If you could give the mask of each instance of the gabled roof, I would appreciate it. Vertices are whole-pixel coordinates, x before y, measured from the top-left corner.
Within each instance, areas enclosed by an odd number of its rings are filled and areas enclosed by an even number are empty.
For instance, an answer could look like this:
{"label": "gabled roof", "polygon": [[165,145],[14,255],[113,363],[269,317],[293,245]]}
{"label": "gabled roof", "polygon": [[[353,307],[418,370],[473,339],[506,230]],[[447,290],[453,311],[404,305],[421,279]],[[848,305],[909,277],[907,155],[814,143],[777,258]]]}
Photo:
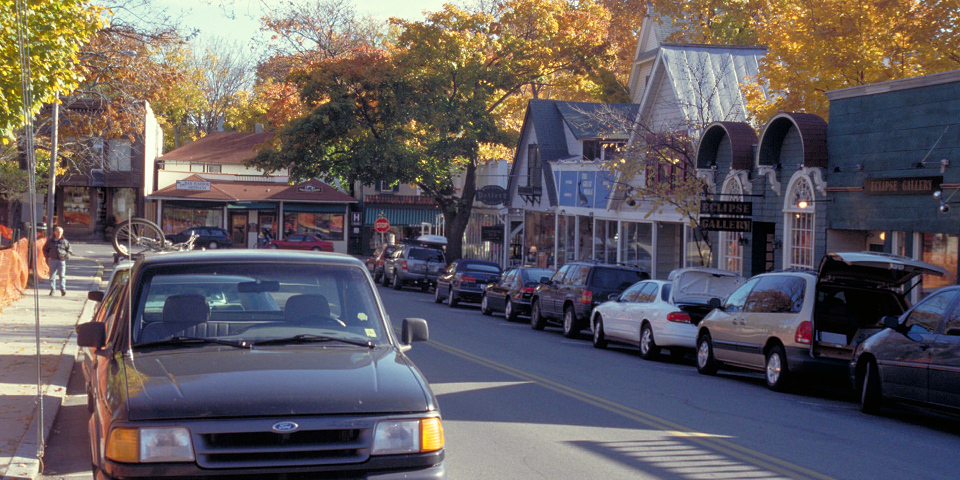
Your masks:
{"label": "gabled roof", "polygon": [[[660,93],[665,86],[671,88],[678,101],[676,107],[683,118],[689,120],[704,118],[714,121],[738,122],[747,120],[746,102],[743,96],[742,86],[758,75],[759,60],[765,56],[766,48],[753,46],[677,44],[664,44],[660,47],[649,85],[641,102],[641,119],[647,119],[656,108],[661,97]],[[706,98],[702,92],[707,92]]]}
{"label": "gabled roof", "polygon": [[272,182],[208,180],[198,175],[192,175],[183,180],[198,182],[209,182],[210,190],[180,190],[175,183],[159,190],[147,197],[152,200],[198,200],[220,202],[255,201],[265,202],[278,201],[302,203],[357,203],[356,199],[318,180],[310,180],[294,185]]}
{"label": "gabled roof", "polygon": [[248,133],[226,132],[213,132],[204,137],[176,149],[161,156],[157,160],[191,162],[214,164],[242,164],[246,161],[256,156],[259,147],[272,137],[274,133]]}

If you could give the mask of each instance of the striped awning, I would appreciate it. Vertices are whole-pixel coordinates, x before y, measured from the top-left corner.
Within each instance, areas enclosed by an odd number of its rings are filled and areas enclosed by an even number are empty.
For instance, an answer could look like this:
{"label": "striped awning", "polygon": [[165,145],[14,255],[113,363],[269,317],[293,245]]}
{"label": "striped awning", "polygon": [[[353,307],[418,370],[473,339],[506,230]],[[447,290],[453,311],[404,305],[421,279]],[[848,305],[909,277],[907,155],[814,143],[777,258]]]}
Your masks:
{"label": "striped awning", "polygon": [[419,225],[424,222],[432,224],[436,223],[438,215],[442,215],[439,209],[423,210],[425,209],[401,209],[374,207],[365,208],[364,225],[372,226],[378,218],[385,217],[393,226],[406,225]]}

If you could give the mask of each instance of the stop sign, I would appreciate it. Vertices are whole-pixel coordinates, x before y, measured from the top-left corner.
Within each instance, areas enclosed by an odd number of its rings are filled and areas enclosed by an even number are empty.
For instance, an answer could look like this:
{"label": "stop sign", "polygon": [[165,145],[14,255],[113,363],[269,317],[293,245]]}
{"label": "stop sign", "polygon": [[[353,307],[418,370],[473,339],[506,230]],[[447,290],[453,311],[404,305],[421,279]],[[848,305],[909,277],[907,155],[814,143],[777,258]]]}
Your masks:
{"label": "stop sign", "polygon": [[390,224],[387,218],[378,218],[374,223],[374,227],[377,232],[383,233],[389,230]]}

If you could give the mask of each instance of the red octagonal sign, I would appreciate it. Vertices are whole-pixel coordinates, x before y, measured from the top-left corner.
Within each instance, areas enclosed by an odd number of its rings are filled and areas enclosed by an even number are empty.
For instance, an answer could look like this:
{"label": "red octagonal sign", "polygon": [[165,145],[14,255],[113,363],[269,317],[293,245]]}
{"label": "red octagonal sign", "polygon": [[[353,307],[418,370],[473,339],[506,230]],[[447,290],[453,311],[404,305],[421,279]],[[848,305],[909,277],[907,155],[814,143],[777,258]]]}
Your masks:
{"label": "red octagonal sign", "polygon": [[383,233],[388,231],[390,226],[389,220],[386,218],[378,218],[374,223],[374,227],[377,232]]}

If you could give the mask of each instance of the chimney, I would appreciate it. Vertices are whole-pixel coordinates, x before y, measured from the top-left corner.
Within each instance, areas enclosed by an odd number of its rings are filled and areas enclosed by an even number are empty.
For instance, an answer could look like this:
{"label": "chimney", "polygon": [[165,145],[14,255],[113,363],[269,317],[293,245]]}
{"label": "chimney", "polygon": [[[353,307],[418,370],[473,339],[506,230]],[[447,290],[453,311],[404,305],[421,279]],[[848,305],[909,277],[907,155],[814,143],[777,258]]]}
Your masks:
{"label": "chimney", "polygon": [[259,134],[264,133],[264,125],[261,123],[256,123],[255,126],[255,132],[253,133]]}

